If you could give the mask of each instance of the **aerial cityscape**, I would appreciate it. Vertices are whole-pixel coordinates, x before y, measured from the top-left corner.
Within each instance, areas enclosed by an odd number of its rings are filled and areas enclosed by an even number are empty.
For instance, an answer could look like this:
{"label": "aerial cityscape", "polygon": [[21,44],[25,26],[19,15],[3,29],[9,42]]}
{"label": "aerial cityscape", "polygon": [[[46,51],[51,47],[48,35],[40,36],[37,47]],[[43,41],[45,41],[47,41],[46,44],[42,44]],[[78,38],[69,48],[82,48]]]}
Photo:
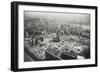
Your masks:
{"label": "aerial cityscape", "polygon": [[74,59],[79,60],[86,59],[90,59],[90,14],[75,13],[51,12],[40,12],[28,11],[24,11],[24,62],[37,61],[42,61],[59,60],[72,60]]}

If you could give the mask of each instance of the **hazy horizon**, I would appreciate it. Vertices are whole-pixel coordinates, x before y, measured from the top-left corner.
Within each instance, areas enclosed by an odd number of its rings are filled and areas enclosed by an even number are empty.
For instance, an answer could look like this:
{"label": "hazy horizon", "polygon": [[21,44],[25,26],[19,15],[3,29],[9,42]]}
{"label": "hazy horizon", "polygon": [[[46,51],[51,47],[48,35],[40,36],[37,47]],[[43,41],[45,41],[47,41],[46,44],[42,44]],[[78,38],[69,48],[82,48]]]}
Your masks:
{"label": "hazy horizon", "polygon": [[90,14],[74,13],[63,13],[59,12],[61,13],[57,12],[58,13],[54,12],[40,12],[28,11],[24,11],[24,19],[26,20],[34,18],[44,18],[51,21],[60,22],[68,22],[69,21],[74,22],[72,21],[80,23],[79,22],[87,23],[87,25],[90,21]]}

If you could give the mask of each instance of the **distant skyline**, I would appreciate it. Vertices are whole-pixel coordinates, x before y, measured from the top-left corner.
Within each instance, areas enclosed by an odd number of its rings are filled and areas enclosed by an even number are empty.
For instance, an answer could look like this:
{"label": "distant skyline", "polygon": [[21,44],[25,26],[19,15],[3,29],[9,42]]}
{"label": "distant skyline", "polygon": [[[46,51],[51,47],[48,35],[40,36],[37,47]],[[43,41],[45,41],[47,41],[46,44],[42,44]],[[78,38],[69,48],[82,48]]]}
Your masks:
{"label": "distant skyline", "polygon": [[36,11],[38,12],[30,11],[24,11],[24,19],[28,20],[26,19],[39,18],[44,18],[51,21],[59,22],[63,23],[61,22],[70,22],[68,21],[73,22],[80,23],[78,22],[88,23],[86,24],[90,23],[90,14],[74,13],[69,13],[65,12],[67,13],[63,12],[65,13],[61,12],[63,13],[59,12],[61,13],[57,12],[58,13],[54,12],[40,12]]}

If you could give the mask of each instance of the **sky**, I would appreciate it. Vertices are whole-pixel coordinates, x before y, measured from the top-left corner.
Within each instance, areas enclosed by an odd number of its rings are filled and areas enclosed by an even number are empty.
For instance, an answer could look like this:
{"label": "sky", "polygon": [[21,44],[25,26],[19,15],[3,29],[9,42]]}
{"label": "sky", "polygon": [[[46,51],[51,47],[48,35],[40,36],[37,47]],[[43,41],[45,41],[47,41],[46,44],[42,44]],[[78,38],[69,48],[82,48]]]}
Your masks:
{"label": "sky", "polygon": [[34,11],[24,11],[24,19],[31,19],[35,17],[40,18],[45,18],[52,21],[59,22],[66,22],[70,21],[74,22],[73,21],[78,22],[82,21],[81,22],[89,23],[90,21],[90,14],[74,13],[65,13],[61,12],[63,13],[59,12],[40,12],[36,11],[38,12]]}

